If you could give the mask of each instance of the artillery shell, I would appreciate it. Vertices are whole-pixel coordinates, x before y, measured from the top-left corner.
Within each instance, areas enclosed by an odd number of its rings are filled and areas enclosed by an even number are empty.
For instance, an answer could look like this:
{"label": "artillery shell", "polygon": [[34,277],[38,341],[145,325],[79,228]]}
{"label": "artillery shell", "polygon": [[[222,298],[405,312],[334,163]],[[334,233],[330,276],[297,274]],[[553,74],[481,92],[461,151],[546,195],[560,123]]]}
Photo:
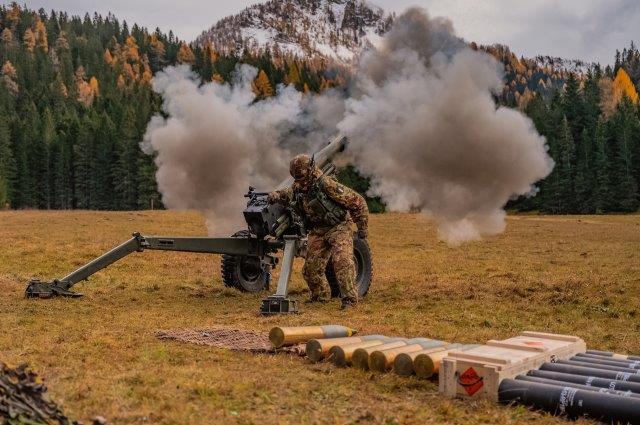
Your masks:
{"label": "artillery shell", "polygon": [[406,340],[397,340],[378,346],[362,348],[359,348],[355,350],[352,356],[352,362],[353,366],[357,367],[364,370],[368,370],[369,364],[368,362],[370,354],[376,351],[380,351],[387,350],[408,345]]}
{"label": "artillery shell", "polygon": [[429,378],[438,373],[441,362],[451,351],[468,349],[478,346],[476,345],[464,345],[464,346],[452,349],[429,353],[420,354],[415,357],[413,361],[413,366],[415,374],[419,377],[424,378]]}
{"label": "artillery shell", "polygon": [[436,340],[425,338],[413,338],[406,341],[407,345],[403,347],[399,347],[388,350],[376,350],[369,355],[368,362],[369,369],[381,372],[385,372],[393,368],[394,360],[398,354],[406,352],[408,353],[428,349],[445,346],[447,343],[443,341]]}
{"label": "artillery shell", "polygon": [[334,346],[339,346],[377,339],[382,339],[387,338],[381,335],[367,335],[360,337],[347,337],[339,338],[317,339],[313,339],[307,342],[306,347],[306,356],[313,362],[317,362],[323,359],[329,354],[329,350]]}
{"label": "artillery shell", "polygon": [[635,398],[582,390],[561,385],[551,385],[534,382],[529,382],[522,380],[504,379],[500,382],[498,396],[501,403],[508,404],[516,402],[522,404],[527,405],[553,413],[561,413],[571,417],[587,417],[609,423],[640,423],[640,400]]}
{"label": "artillery shell", "polygon": [[418,344],[412,344],[390,349],[381,351],[382,350],[376,350],[369,355],[368,364],[369,369],[381,372],[385,372],[391,369],[394,361],[397,355],[403,353],[409,353],[419,351],[424,348]]}
{"label": "artillery shell", "polygon": [[370,340],[341,346],[337,345],[332,347],[329,351],[329,359],[337,366],[345,366],[351,363],[353,354],[356,349],[367,347],[379,346],[383,345],[387,341],[383,340]]}
{"label": "artillery shell", "polygon": [[422,349],[418,351],[408,352],[399,353],[395,358],[394,363],[394,369],[397,374],[403,376],[411,376],[414,372],[414,368],[413,363],[416,357],[421,354],[427,354],[447,350],[449,347],[435,347],[428,349]]}
{"label": "artillery shell", "polygon": [[276,327],[272,328],[269,334],[269,339],[276,349],[287,345],[291,345],[299,343],[305,343],[312,339],[330,338],[349,337],[353,335],[358,331],[344,326],[334,325],[326,325],[322,326],[290,327]]}

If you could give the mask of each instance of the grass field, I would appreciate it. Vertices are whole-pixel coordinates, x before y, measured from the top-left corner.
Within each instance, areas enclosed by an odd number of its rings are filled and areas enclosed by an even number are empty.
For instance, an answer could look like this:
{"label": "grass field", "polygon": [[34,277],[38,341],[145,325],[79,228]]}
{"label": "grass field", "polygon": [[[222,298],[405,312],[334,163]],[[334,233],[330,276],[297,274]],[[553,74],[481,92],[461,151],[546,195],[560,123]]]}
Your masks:
{"label": "grass field", "polygon": [[[640,354],[640,216],[511,216],[505,234],[455,248],[437,241],[434,223],[417,215],[386,214],[372,217],[371,240],[375,263],[375,277],[369,297],[353,311],[339,312],[337,302],[319,306],[303,306],[305,313],[291,317],[263,318],[256,315],[262,294],[242,294],[221,285],[218,256],[156,252],[134,254],[75,287],[86,296],[78,299],[24,300],[24,286],[30,277],[57,278],[125,239],[135,230],[148,234],[203,235],[206,227],[198,214],[171,212],[0,212],[0,361],[12,363],[27,362],[46,379],[52,396],[71,417],[86,420],[100,414],[113,423],[395,423],[518,424],[567,422],[521,408],[498,406],[488,402],[469,403],[440,397],[434,382],[336,368],[325,364],[312,365],[298,357],[243,354],[155,339],[157,329],[198,328],[221,324],[266,331],[275,324],[295,325],[332,323],[349,325],[365,333],[428,337],[468,343],[508,337],[526,329],[580,335],[591,348]],[[298,263],[293,280],[293,297],[306,297]]]}

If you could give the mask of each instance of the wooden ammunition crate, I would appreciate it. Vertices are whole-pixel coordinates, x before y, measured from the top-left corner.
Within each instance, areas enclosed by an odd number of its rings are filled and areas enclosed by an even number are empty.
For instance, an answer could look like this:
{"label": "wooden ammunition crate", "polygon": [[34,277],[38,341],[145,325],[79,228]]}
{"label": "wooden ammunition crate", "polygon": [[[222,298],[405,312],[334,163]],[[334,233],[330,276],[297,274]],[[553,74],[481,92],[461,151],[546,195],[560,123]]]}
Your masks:
{"label": "wooden ammunition crate", "polygon": [[546,362],[554,361],[558,359],[566,359],[586,350],[585,342],[579,337],[527,331],[518,336],[501,341],[491,340],[485,344],[469,350],[449,353],[442,361],[439,377],[439,393],[452,397],[475,398],[483,397],[497,401],[499,384],[503,379],[512,378],[519,374],[523,374],[532,369],[536,369]]}

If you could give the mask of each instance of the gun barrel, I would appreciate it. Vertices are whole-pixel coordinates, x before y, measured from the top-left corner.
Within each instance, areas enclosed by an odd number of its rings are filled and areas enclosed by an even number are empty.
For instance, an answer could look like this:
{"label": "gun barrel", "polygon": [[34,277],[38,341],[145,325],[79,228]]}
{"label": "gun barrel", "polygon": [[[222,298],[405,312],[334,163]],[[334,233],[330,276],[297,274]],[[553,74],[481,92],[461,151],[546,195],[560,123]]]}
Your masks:
{"label": "gun barrel", "polygon": [[[317,166],[322,169],[337,153],[344,151],[347,145],[347,140],[346,136],[338,135],[327,145],[318,151],[314,153],[314,159]],[[277,189],[282,189],[288,187],[293,183],[293,179],[289,177],[280,184]]]}

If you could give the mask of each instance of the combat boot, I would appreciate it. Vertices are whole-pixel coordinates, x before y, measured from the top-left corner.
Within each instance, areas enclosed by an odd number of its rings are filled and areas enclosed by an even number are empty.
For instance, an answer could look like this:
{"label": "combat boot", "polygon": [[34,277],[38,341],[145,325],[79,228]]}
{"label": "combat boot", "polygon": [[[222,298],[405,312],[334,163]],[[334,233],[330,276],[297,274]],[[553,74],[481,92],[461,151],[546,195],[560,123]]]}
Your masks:
{"label": "combat boot", "polygon": [[340,309],[342,310],[349,309],[356,306],[357,304],[357,299],[350,297],[344,297],[343,299],[342,297]]}
{"label": "combat boot", "polygon": [[306,304],[319,303],[325,303],[329,301],[329,297],[328,294],[320,293],[322,294],[311,294],[310,298],[303,302]]}

